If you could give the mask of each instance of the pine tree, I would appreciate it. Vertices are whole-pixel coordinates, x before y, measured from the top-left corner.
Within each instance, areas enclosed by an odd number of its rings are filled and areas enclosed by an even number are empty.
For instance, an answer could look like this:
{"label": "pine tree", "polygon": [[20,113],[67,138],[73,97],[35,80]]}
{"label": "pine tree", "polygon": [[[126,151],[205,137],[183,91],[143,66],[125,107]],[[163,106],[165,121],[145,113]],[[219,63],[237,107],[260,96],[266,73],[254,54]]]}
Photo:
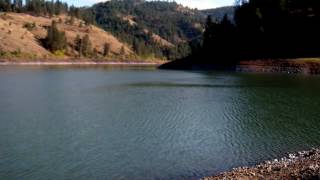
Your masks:
{"label": "pine tree", "polygon": [[89,35],[85,35],[83,39],[82,40],[81,47],[83,56],[88,57],[91,55],[92,55],[92,46],[90,40]]}
{"label": "pine tree", "polygon": [[104,46],[103,54],[104,56],[108,56],[110,52],[111,47],[109,43],[105,43]]}
{"label": "pine tree", "polygon": [[81,38],[78,34],[75,40],[75,51],[76,49],[79,53],[79,56],[89,57],[93,54],[92,49],[92,47],[89,36],[87,35],[85,35],[81,40]]}
{"label": "pine tree", "polygon": [[120,50],[120,55],[125,55],[125,49],[123,45]]}
{"label": "pine tree", "polygon": [[74,43],[75,45],[75,50],[79,52],[79,55],[81,58],[82,54],[82,40],[79,34],[76,36],[76,38]]}
{"label": "pine tree", "polygon": [[49,16],[50,18],[53,17],[54,13],[55,13],[55,9],[54,0],[51,0],[51,2],[49,2],[48,9]]}
{"label": "pine tree", "polygon": [[65,50],[67,46],[67,42],[66,37],[64,32],[60,32],[57,27],[57,23],[54,21],[52,21],[52,25],[48,28],[46,42],[47,48],[53,52],[61,50],[59,51],[61,51]]}
{"label": "pine tree", "polygon": [[60,15],[61,13],[61,11],[62,9],[60,0],[57,0],[55,3],[55,10],[54,8],[55,12],[54,10],[55,14],[56,15]]}
{"label": "pine tree", "polygon": [[12,11],[11,7],[12,3],[11,5],[11,0],[5,0],[5,7],[4,8],[6,12],[8,12]]}
{"label": "pine tree", "polygon": [[8,7],[7,2],[6,0],[5,0],[0,0],[0,11],[6,11],[7,9],[7,5]]}

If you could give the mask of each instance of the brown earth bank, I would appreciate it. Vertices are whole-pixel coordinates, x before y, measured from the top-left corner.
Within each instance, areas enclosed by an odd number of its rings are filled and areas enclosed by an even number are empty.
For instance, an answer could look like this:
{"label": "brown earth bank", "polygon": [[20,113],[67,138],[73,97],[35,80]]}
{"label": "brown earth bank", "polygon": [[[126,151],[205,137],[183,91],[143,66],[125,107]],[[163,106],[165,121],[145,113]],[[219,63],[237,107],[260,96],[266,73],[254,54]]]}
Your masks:
{"label": "brown earth bank", "polygon": [[253,60],[245,60],[241,61],[236,64],[232,64],[226,65],[216,64],[208,62],[196,62],[190,59],[179,60],[170,62],[160,66],[161,69],[170,69],[193,70],[227,70],[239,72],[253,72],[276,73],[300,74],[320,74],[320,58],[316,57],[317,58],[308,58],[286,59],[275,59]]}
{"label": "brown earth bank", "polygon": [[258,179],[256,180],[263,179],[282,179],[286,180],[297,179],[320,179],[320,149],[313,149],[308,151],[302,151],[295,153],[290,154],[286,157],[279,159],[275,159],[271,161],[267,161],[254,167],[244,167],[236,168],[229,172],[226,172],[216,176],[208,177],[203,178],[202,180],[209,180],[232,179],[240,179],[245,180]]}

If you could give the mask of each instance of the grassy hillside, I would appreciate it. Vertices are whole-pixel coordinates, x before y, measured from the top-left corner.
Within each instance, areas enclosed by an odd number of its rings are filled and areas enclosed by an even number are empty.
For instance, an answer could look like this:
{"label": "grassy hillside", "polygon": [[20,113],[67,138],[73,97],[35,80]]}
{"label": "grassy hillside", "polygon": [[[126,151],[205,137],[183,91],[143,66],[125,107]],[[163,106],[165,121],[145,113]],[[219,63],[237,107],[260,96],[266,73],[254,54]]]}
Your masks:
{"label": "grassy hillside", "polygon": [[[123,43],[111,34],[93,25],[85,25],[84,21],[75,18],[70,23],[71,17],[64,15],[55,16],[50,18],[43,16],[34,16],[22,13],[0,13],[0,53],[2,57],[13,58],[21,57],[24,58],[53,58],[57,56],[67,58],[78,57],[79,53],[74,49],[76,36],[84,37],[85,35],[89,36],[92,47],[100,57],[103,52],[104,46],[106,43],[110,44],[110,52],[107,58],[119,58],[124,56],[129,57],[135,57],[135,54],[127,44]],[[48,49],[47,50],[41,41],[47,36],[47,29],[53,20],[57,22],[58,28],[60,31],[64,31],[67,39],[67,48],[63,56],[60,54],[51,53]],[[120,53],[124,50],[123,54]]]}

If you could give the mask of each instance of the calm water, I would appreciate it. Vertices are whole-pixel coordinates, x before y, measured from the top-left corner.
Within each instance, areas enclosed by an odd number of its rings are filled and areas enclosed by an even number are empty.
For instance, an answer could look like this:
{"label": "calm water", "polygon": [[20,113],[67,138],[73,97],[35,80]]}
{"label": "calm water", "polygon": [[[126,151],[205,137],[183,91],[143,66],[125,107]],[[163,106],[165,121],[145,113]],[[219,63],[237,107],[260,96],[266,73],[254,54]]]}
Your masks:
{"label": "calm water", "polygon": [[36,67],[0,67],[0,179],[135,179],[190,179],[213,174],[238,166],[255,164],[261,161],[282,156],[287,152],[300,150],[320,146],[320,77],[314,76],[251,74],[208,72],[163,71],[146,68],[88,68],[66,67],[62,68]]}

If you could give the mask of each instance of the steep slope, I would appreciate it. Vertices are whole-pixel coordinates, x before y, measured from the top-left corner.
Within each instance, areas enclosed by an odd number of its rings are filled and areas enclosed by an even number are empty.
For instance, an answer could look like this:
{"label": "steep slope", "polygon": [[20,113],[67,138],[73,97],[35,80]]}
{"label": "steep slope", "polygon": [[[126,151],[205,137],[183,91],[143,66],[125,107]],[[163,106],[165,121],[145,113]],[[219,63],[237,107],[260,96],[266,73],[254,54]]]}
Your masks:
{"label": "steep slope", "polygon": [[72,23],[70,17],[62,15],[51,18],[47,17],[33,16],[28,14],[18,13],[0,13],[0,52],[7,52],[23,54],[24,56],[29,55],[33,57],[43,58],[53,56],[50,52],[42,46],[41,39],[45,38],[47,34],[47,29],[54,19],[58,24],[59,31],[65,31],[68,44],[66,56],[75,57],[79,54],[74,49],[75,38],[78,35],[82,37],[88,34],[93,48],[97,50],[99,53],[103,53],[103,48],[106,43],[110,44],[110,55],[118,56],[123,46],[125,55],[132,55],[134,54],[130,47],[116,38],[111,34],[93,25],[86,25],[82,20],[74,19]]}
{"label": "steep slope", "polygon": [[199,11],[187,8],[173,2],[134,0],[112,0],[103,3],[99,3],[90,8],[95,14],[97,24],[104,29],[111,32],[117,37],[131,45],[134,51],[141,55],[153,55],[159,57],[164,57],[168,59],[184,56],[190,52],[190,48],[188,46],[188,41],[201,36],[203,29],[203,24],[204,20],[203,16]]}
{"label": "steep slope", "polygon": [[25,56],[26,55],[41,57],[48,56],[50,53],[43,47],[41,45],[37,38],[35,38],[34,34],[27,30],[28,29],[23,28],[23,24],[19,23],[21,22],[16,22],[13,14],[1,14],[0,19],[0,50],[2,53],[6,53],[10,52],[14,53],[19,53],[23,52]]}

